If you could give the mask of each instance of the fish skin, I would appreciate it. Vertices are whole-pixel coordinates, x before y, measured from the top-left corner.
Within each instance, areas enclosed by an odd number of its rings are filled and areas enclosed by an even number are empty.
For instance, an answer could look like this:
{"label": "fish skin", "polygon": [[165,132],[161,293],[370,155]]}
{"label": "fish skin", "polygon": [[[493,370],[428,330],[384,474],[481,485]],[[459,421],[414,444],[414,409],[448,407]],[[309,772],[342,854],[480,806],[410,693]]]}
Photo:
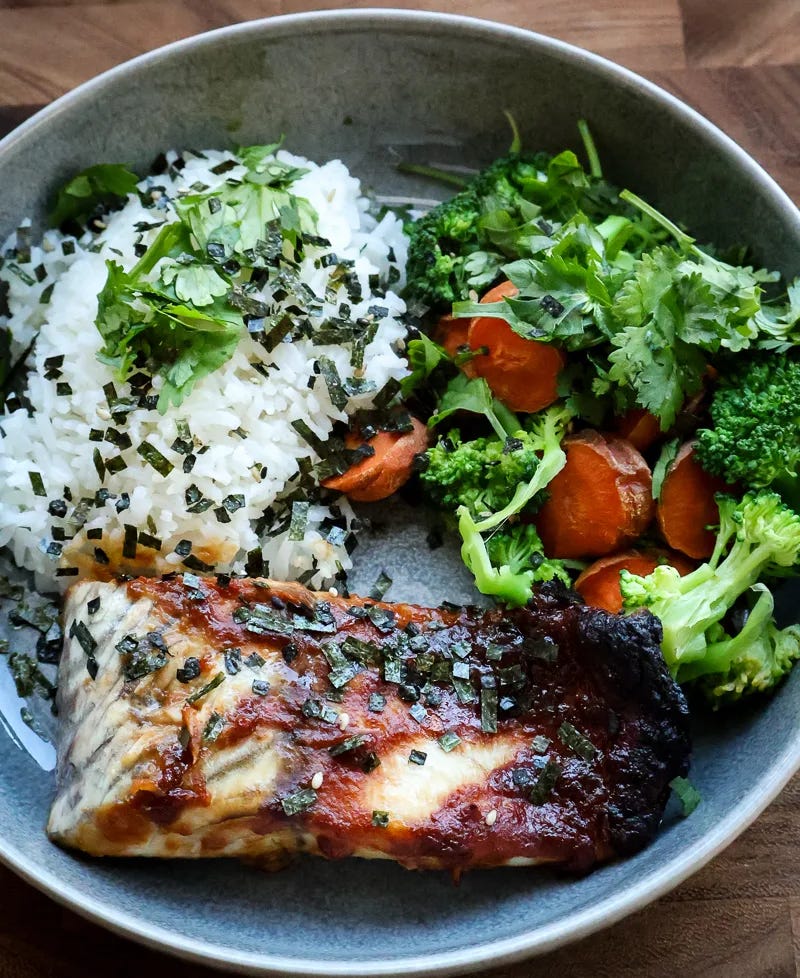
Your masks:
{"label": "fish skin", "polygon": [[[184,857],[239,856],[278,866],[297,853],[391,859],[409,868],[447,869],[552,863],[576,872],[644,848],[658,830],[672,779],[687,772],[690,749],[687,705],[660,655],[660,623],[646,611],[625,617],[586,607],[575,594],[555,585],[543,585],[528,607],[519,609],[425,608],[314,593],[297,584],[173,576],[118,582],[80,582],[67,594],[58,700],[61,721],[57,791],[47,828],[52,840],[94,855]],[[496,732],[482,731],[480,697],[491,700],[493,682],[500,702]],[[431,669],[453,669],[471,676],[458,692],[449,680],[430,681]],[[86,637],[79,639],[73,621],[87,625],[97,666],[96,679],[87,671]],[[385,656],[406,668],[405,687],[383,678]],[[200,676],[181,683],[176,674],[190,656],[200,663]],[[559,773],[551,790],[533,800],[546,767]],[[447,753],[437,739],[450,730],[461,742]],[[146,653],[143,667],[129,651],[133,634]],[[340,703],[328,699],[332,669],[343,696]],[[382,713],[370,708],[370,693],[386,697]],[[565,722],[588,739],[571,746]],[[100,597],[100,609],[88,616],[87,602]],[[217,676],[219,685],[190,700]],[[413,750],[425,754],[423,765],[411,762]],[[306,799],[311,805],[295,813],[292,803]],[[349,638],[348,653],[335,649]]]}

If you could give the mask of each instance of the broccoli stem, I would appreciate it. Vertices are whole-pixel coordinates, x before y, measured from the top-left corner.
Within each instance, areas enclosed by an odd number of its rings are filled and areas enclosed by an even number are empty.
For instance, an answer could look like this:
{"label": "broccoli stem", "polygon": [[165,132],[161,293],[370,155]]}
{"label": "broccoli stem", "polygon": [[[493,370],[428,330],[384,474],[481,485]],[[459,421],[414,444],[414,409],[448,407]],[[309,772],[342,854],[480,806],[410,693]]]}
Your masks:
{"label": "broccoli stem", "polygon": [[502,509],[485,518],[475,525],[478,532],[483,533],[493,529],[499,526],[508,519],[521,511],[561,470],[566,463],[566,456],[563,450],[559,447],[545,453],[532,479],[526,484],[518,486],[510,502]]}
{"label": "broccoli stem", "polygon": [[660,614],[664,631],[663,650],[670,667],[680,676],[688,663],[703,659],[709,654],[705,632],[721,620],[740,594],[747,590],[761,573],[772,552],[772,547],[763,544],[749,548],[747,544],[735,541],[726,558],[715,567],[714,558],[680,580],[682,596],[680,603],[667,605]]}
{"label": "broccoli stem", "polygon": [[703,657],[690,662],[681,662],[676,679],[681,683],[689,682],[705,675],[725,673],[740,650],[745,650],[759,638],[762,632],[771,622],[774,608],[774,600],[768,588],[762,584],[755,584],[752,590],[761,592],[743,627],[735,636],[708,645]]}
{"label": "broccoli stem", "polygon": [[459,532],[462,538],[461,556],[465,564],[473,574],[477,588],[483,594],[499,597],[506,603],[517,606],[526,604],[531,598],[534,575],[533,571],[513,572],[507,565],[496,569],[492,564],[483,538],[467,508],[463,506],[457,511]]}

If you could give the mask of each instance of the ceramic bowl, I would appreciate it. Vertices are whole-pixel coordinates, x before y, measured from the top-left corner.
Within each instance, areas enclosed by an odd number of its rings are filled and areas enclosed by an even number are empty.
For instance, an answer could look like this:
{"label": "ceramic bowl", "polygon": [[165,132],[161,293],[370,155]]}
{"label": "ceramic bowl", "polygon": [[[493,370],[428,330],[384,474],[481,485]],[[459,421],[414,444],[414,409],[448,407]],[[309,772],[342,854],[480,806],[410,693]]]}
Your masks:
{"label": "ceramic bowl", "polygon": [[[179,42],[110,71],[54,103],[0,143],[0,233],[7,234],[25,214],[41,222],[52,190],[79,169],[100,161],[128,161],[143,172],[162,149],[270,142],[283,133],[290,149],[319,160],[340,157],[379,195],[431,196],[431,187],[395,171],[398,160],[483,165],[506,149],[509,136],[502,110],[509,109],[520,123],[526,147],[555,150],[578,145],[575,123],[582,116],[589,121],[608,177],[650,199],[702,240],[751,243],[756,259],[791,274],[800,273],[800,213],[761,168],[719,130],[670,95],[624,69],[564,43],[496,24],[431,13],[366,10],[289,16],[239,25]],[[576,880],[534,870],[514,869],[472,872],[456,887],[445,874],[409,873],[390,863],[303,861],[274,876],[229,861],[181,862],[90,860],[50,844],[43,831],[53,788],[52,776],[0,729],[0,859],[54,898],[120,933],[183,956],[243,972],[266,974],[349,975],[446,974],[499,964],[557,947],[606,926],[668,891],[727,845],[766,806],[800,764],[800,670],[772,698],[733,716],[698,718],[693,774],[704,801],[686,821],[669,811],[662,830],[647,851]],[[385,532],[362,549],[361,574],[377,563],[393,567],[396,599],[459,598],[462,583],[450,552],[430,554],[421,531]]]}

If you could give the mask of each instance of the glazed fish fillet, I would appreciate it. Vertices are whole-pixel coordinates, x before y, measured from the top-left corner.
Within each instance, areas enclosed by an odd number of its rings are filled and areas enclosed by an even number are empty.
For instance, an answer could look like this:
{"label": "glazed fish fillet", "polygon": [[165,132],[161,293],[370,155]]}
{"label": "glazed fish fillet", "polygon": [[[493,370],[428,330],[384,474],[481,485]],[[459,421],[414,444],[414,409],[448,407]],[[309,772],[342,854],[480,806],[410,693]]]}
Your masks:
{"label": "glazed fish fillet", "polygon": [[47,828],[53,840],[95,855],[182,857],[239,856],[277,865],[296,852],[392,859],[412,869],[556,863],[577,871],[644,847],[657,831],[672,779],[688,771],[688,709],[659,652],[660,625],[648,612],[625,618],[585,607],[569,592],[546,585],[527,608],[512,610],[443,607],[435,609],[313,593],[299,585],[252,579],[230,580],[187,576],[112,583],[79,583],[68,593],[59,692],[61,727],[57,792]]}

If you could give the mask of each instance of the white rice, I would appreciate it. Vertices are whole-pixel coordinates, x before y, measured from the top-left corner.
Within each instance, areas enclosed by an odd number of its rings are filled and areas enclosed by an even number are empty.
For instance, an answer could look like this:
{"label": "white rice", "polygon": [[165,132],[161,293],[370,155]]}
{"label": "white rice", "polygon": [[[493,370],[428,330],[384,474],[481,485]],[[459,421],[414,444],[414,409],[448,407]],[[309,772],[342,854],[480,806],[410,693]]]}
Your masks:
{"label": "white rice", "polygon": [[[353,372],[347,347],[315,345],[307,338],[279,344],[272,354],[245,332],[231,360],[198,383],[181,405],[162,416],[154,409],[134,408],[123,425],[114,424],[103,388],[111,381],[120,397],[131,393],[96,356],[103,342],[94,324],[98,294],[106,279],[106,259],[113,258],[129,269],[135,262],[135,242],[150,243],[157,232],[136,233],[135,224],[175,216],[169,199],[198,180],[212,188],[238,173],[235,169],[218,177],[210,169],[232,155],[209,150],[199,155],[184,154],[185,169],[143,181],[139,188],[165,187],[158,210],[144,207],[136,195],[108,219],[106,231],[77,241],[73,255],[63,255],[61,234],[49,232],[24,266],[7,261],[0,274],[9,283],[10,329],[15,357],[36,337],[25,394],[34,412],[21,408],[0,417],[0,545],[9,547],[17,565],[35,572],[39,588],[74,583],[76,576],[56,576],[57,569],[79,566],[81,574],[102,571],[90,556],[99,545],[117,570],[160,572],[185,568],[175,546],[190,540],[193,554],[220,572],[244,572],[246,553],[259,547],[272,577],[321,583],[351,564],[340,533],[328,540],[324,522],[333,516],[328,506],[312,505],[302,540],[256,533],[255,523],[286,489],[303,457],[317,457],[290,422],[301,418],[321,440],[329,436],[334,422],[372,403],[375,394],[350,398],[344,412],[334,407],[321,376],[309,387],[319,355],[330,357],[344,378]],[[277,159],[309,170],[290,187],[293,194],[307,199],[319,215],[317,234],[328,239],[337,257],[353,260],[364,298],[354,305],[341,285],[333,285],[337,301],[324,303],[323,317],[338,314],[340,304],[348,302],[353,320],[377,303],[389,310],[365,351],[363,376],[382,389],[389,379],[405,376],[403,302],[388,286],[402,287],[407,243],[399,219],[389,212],[378,222],[370,213],[359,183],[339,160],[318,165],[280,150]],[[98,448],[105,460],[119,452],[110,442],[90,440],[90,430],[105,431],[110,427],[127,430],[133,445],[121,453],[128,468],[100,479],[93,456]],[[53,552],[53,528],[69,528],[72,511],[81,499],[93,499],[86,525],[60,554]],[[313,258],[331,249],[312,248],[301,264],[301,279],[322,299],[330,287],[332,268],[316,267]],[[119,562],[125,524],[161,540],[161,551],[139,545],[135,562]],[[184,455],[172,450],[180,418],[188,422],[195,441],[196,462],[191,472],[183,473]],[[163,477],[135,451],[145,438],[175,466]],[[214,505],[200,515],[187,512],[186,492],[195,485]],[[231,493],[244,495],[245,504],[221,523],[214,512]],[[65,520],[48,512],[50,501],[65,499],[65,486],[73,497]],[[47,379],[46,359],[63,354],[60,375]],[[39,473],[46,494],[34,494],[30,473]],[[27,284],[19,275],[33,279],[40,264],[47,274],[41,283]],[[382,287],[379,299],[370,291],[370,277],[378,274]],[[338,504],[350,527],[352,513],[343,497]],[[39,302],[45,286],[54,281],[50,301]],[[101,486],[111,494],[105,502],[94,499]],[[71,395],[57,394],[57,383],[69,384]],[[124,492],[130,499],[129,508],[117,512]],[[266,378],[253,367],[253,361],[268,366]]]}

